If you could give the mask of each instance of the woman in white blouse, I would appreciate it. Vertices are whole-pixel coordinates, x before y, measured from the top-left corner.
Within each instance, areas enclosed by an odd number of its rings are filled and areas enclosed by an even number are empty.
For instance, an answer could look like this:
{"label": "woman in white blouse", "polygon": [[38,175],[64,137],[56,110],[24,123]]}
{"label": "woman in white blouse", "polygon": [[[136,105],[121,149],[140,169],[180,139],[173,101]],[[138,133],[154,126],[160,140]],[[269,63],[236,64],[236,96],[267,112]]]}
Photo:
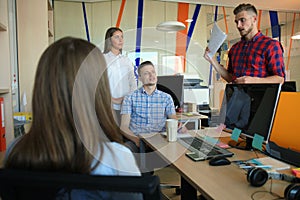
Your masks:
{"label": "woman in white blouse", "polygon": [[108,70],[108,77],[110,85],[110,89],[112,97],[113,107],[116,113],[117,121],[120,125],[120,114],[121,106],[124,96],[125,96],[137,89],[137,82],[136,78],[134,74],[134,66],[128,57],[122,54],[122,50],[124,42],[123,35],[123,31],[119,28],[115,27],[111,27],[106,31],[105,40],[104,52],[104,56],[106,60]]}

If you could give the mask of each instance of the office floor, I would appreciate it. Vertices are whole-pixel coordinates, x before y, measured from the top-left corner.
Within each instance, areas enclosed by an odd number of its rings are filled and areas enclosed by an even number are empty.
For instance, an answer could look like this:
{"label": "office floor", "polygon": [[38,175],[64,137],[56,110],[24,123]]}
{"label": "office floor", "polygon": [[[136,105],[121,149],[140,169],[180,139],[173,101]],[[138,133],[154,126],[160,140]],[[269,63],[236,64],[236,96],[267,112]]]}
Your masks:
{"label": "office floor", "polygon": [[[180,176],[174,169],[170,167],[167,167],[162,169],[157,170],[156,169],[154,174],[159,176],[161,184],[179,185],[180,185]],[[169,189],[162,189],[162,192],[167,198],[164,199],[177,200],[181,200],[180,195],[177,195],[175,189],[173,188]]]}

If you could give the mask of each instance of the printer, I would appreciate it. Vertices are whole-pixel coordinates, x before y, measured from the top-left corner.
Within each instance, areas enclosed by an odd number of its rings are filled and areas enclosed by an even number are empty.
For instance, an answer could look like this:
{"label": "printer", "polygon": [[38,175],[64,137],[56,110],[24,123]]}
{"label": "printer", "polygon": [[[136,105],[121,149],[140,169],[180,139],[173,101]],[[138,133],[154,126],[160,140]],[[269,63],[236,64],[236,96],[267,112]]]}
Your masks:
{"label": "printer", "polygon": [[185,74],[184,79],[184,103],[191,103],[196,104],[198,108],[197,110],[210,110],[209,105],[209,89],[207,86],[203,86],[200,84],[204,81],[203,80],[196,76],[186,76]]}

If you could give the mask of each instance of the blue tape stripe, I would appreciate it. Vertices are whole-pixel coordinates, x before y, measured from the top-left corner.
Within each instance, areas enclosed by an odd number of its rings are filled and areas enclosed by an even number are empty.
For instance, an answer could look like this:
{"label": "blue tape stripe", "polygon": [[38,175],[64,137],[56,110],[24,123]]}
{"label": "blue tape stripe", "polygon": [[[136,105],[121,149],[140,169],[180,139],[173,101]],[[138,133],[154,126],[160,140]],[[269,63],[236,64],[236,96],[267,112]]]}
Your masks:
{"label": "blue tape stripe", "polygon": [[[142,33],[142,29],[143,13],[143,6],[144,0],[139,0],[138,3],[138,8],[137,25],[136,42],[136,56],[140,57],[141,39]],[[138,66],[140,61],[140,59],[136,59],[136,66]]]}
{"label": "blue tape stripe", "polygon": [[216,22],[217,21],[218,13],[218,6],[215,7],[215,12],[214,21]]}
{"label": "blue tape stripe", "polygon": [[87,38],[88,41],[90,41],[89,31],[87,19],[86,12],[85,4],[86,3],[82,2],[82,6],[84,17],[85,26]]}
{"label": "blue tape stripe", "polygon": [[[213,68],[211,64],[210,66],[209,79],[208,83],[209,81],[209,85],[213,84],[212,83],[212,74]],[[218,6],[215,7],[215,12],[214,21],[216,22],[217,21],[218,11]]]}
{"label": "blue tape stripe", "polygon": [[273,38],[279,38],[279,42],[280,41],[281,33],[280,26],[279,24],[277,11],[269,11],[271,25],[272,35]]}
{"label": "blue tape stripe", "polygon": [[209,82],[208,80],[210,86],[212,83],[212,65],[210,65],[209,78]]}
{"label": "blue tape stripe", "polygon": [[193,20],[190,25],[188,32],[187,42],[186,47],[186,51],[187,51],[189,46],[190,40],[192,37],[192,36],[194,29],[198,16],[200,12],[201,5],[199,4],[197,4],[195,8],[194,15],[193,13],[193,18],[192,18]]}

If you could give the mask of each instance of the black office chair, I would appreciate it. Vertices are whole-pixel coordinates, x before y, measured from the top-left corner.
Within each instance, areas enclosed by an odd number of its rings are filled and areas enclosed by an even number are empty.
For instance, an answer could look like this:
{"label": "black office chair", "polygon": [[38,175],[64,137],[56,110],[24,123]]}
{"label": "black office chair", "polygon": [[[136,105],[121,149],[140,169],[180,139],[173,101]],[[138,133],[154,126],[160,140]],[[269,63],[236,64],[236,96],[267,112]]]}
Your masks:
{"label": "black office chair", "polygon": [[172,97],[174,104],[175,108],[179,108],[180,107],[180,103],[174,92],[167,87],[163,85],[159,84],[157,84],[157,89],[164,92],[168,94]]}
{"label": "black office chair", "polygon": [[109,176],[89,175],[52,172],[45,172],[22,170],[0,169],[0,199],[5,200],[31,199],[32,200],[38,199],[49,200],[57,199],[58,195],[62,191],[67,191],[67,199],[72,199],[71,191],[81,190],[96,191],[114,192],[135,193],[140,193],[143,195],[143,199],[147,200],[160,199],[162,198],[160,187],[160,181],[158,176]]}

